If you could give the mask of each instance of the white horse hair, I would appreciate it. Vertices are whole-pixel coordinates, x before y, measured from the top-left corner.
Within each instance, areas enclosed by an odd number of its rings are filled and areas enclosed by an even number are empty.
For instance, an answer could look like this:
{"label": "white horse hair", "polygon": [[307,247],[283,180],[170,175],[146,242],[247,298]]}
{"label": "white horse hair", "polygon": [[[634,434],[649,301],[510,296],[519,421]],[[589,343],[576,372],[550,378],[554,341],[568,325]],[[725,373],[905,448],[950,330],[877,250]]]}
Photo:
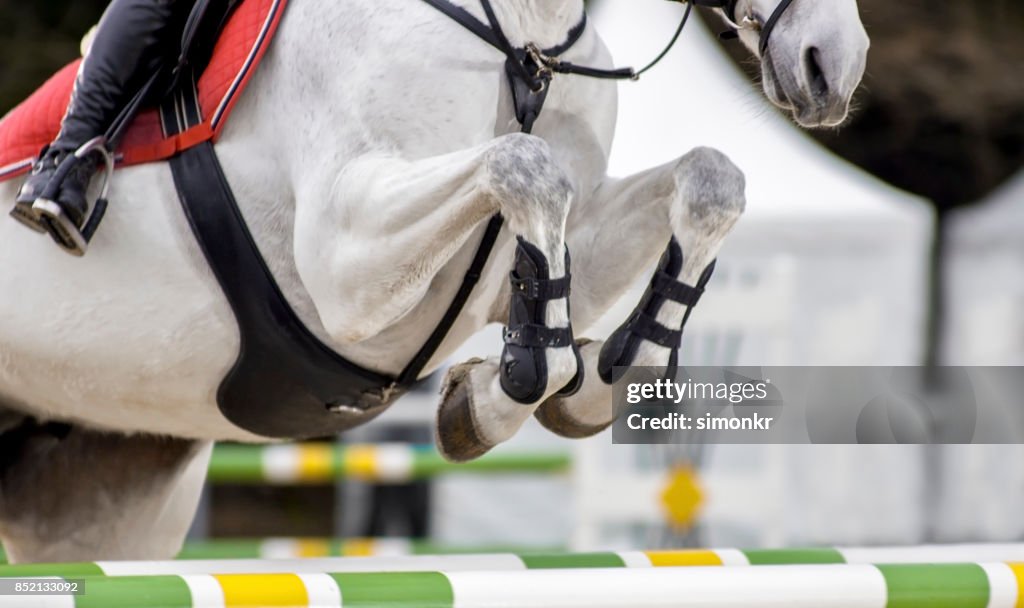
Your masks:
{"label": "white horse hair", "polygon": [[[620,180],[605,177],[616,119],[616,84],[574,76],[557,76],[533,135],[518,134],[501,55],[429,5],[415,0],[306,1],[292,3],[270,49],[216,149],[258,246],[295,311],[319,338],[356,364],[391,375],[399,372],[429,335],[453,297],[491,215],[502,212],[507,225],[463,313],[426,371],[431,372],[483,325],[508,319],[508,276],[517,234],[538,247],[561,277],[565,245],[572,253],[572,323],[580,337],[655,260],[674,236],[686,255],[679,281],[693,285],[745,207],[743,175],[724,155],[710,148],[697,148],[665,165]],[[24,561],[171,557],[180,545],[196,503],[212,440],[266,441],[230,424],[216,407],[215,392],[240,348],[235,318],[185,222],[166,163],[122,169],[113,180],[111,209],[84,259],[70,257],[46,239],[5,218],[0,223],[0,398],[0,437],[0,535],[12,559]],[[864,71],[868,42],[853,0],[796,0],[776,27],[762,68],[767,96],[806,127],[839,125]],[[573,398],[551,397],[577,373],[570,348],[547,350],[550,379],[545,397],[528,407],[510,400],[499,386],[497,357],[467,362],[450,371],[441,407],[467,410],[474,427],[470,436],[439,427],[440,447],[455,459],[479,453],[509,438],[539,406],[549,427],[567,436],[587,435],[610,424],[611,393],[595,371],[601,341],[582,341],[586,384]],[[492,0],[512,44],[559,45],[583,12],[582,0]],[[577,64],[612,67],[612,58],[591,25],[564,58]],[[670,350],[645,342],[634,361],[640,365],[666,365]],[[737,14],[768,16],[777,0],[739,0]],[[658,312],[659,323],[679,328],[686,307],[671,302]],[[548,305],[548,327],[565,326],[570,320],[564,299]],[[48,420],[70,423],[70,434],[62,438],[42,427]],[[14,202],[17,183],[0,184],[0,201]],[[757,55],[757,32],[743,31],[740,39]],[[484,20],[477,0],[456,1]]]}

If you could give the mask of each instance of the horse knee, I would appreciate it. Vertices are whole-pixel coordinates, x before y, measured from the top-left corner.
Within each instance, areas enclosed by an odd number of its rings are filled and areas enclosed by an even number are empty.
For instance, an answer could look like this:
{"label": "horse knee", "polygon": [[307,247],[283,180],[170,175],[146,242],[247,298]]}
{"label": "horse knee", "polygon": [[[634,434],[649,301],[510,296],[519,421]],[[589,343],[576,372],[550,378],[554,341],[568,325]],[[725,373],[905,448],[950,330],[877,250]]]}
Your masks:
{"label": "horse knee", "polygon": [[573,188],[569,177],[556,161],[548,144],[543,139],[527,134],[516,133],[500,138],[486,156],[484,165],[488,190],[497,201],[501,212],[513,230],[531,240],[538,238],[546,240],[548,244],[559,243],[564,235],[564,224],[573,196]]}
{"label": "horse knee", "polygon": [[680,209],[673,209],[672,214],[681,216],[672,218],[714,232],[716,227],[730,228],[745,210],[745,178],[743,172],[724,154],[712,148],[698,147],[681,158],[676,173],[677,188],[682,205]]}

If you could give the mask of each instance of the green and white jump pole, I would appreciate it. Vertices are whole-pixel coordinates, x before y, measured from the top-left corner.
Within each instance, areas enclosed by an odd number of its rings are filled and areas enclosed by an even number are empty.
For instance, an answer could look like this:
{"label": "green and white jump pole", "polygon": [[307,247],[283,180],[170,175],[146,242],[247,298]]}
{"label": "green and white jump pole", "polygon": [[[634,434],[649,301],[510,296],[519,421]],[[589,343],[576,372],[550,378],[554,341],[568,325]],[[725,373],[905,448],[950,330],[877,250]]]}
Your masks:
{"label": "green and white jump pole", "polygon": [[164,575],[84,576],[67,579],[81,585],[82,595],[25,596],[1,595],[0,607],[101,608],[191,608],[275,606],[426,608],[489,608],[503,606],[550,608],[744,607],[843,608],[1009,608],[1024,606],[1024,565],[999,563],[963,563],[955,564],[828,564],[745,567],[583,568],[563,569],[430,571],[422,572],[284,572],[261,574],[236,573]]}

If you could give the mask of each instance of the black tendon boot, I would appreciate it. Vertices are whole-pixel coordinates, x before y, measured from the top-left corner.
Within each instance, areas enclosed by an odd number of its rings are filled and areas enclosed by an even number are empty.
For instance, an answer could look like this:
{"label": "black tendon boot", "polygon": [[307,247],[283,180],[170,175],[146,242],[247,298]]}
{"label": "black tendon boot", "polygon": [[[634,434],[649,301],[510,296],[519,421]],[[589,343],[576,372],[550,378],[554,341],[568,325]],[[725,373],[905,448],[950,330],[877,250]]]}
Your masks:
{"label": "black tendon boot", "polygon": [[571,325],[564,328],[550,328],[546,326],[547,301],[568,298],[570,291],[570,258],[567,250],[565,260],[566,276],[551,280],[549,266],[544,255],[538,248],[519,237],[513,270],[510,275],[511,297],[508,326],[505,331],[500,370],[501,387],[509,397],[520,403],[531,404],[543,397],[548,385],[546,348],[572,347],[576,359],[577,373],[567,386],[560,389],[559,394],[570,395],[579,390],[583,379],[583,365],[581,356],[574,340]]}
{"label": "black tendon boot", "polygon": [[[105,12],[90,49],[79,70],[71,100],[57,139],[44,150],[18,195],[11,216],[38,232],[50,231],[55,240],[67,249],[66,237],[52,231],[54,225],[59,224],[72,231],[81,230],[88,210],[85,194],[98,161],[96,154],[88,154],[77,160],[71,159],[83,145],[106,132],[132,97],[159,68],[167,53],[176,51],[174,32],[180,30],[192,2],[185,0],[114,0]],[[35,205],[45,193],[49,205]],[[55,176],[61,180],[61,184],[50,184]],[[66,168],[57,172],[66,163]]]}
{"label": "black tendon boot", "polygon": [[[628,320],[607,339],[599,355],[598,369],[601,380],[610,385],[621,376],[621,371],[615,375],[615,367],[626,367],[633,364],[638,348],[644,339],[672,350],[666,371],[666,377],[674,377],[678,364],[678,350],[681,344],[683,329],[693,308],[697,303],[713,273],[715,262],[711,262],[701,275],[696,286],[687,285],[677,280],[683,268],[684,257],[679,243],[673,238],[662,256],[649,286]],[[663,303],[670,300],[688,307],[678,329],[665,327],[657,321],[656,317]]]}

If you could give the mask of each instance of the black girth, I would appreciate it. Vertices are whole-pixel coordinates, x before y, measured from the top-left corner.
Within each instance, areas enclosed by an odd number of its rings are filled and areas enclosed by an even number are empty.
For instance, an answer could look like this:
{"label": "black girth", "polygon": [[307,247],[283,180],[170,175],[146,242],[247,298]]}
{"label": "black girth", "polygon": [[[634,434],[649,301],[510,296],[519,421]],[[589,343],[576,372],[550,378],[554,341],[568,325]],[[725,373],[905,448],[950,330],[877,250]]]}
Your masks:
{"label": "black girth", "polygon": [[[228,420],[245,430],[267,437],[301,438],[333,434],[368,420],[413,384],[438,349],[468,301],[490,255],[503,223],[499,215],[490,220],[473,260],[454,299],[425,344],[396,378],[372,372],[346,360],[316,338],[295,314],[269,271],[246,225],[211,143],[189,149],[170,160],[172,174],[189,224],[234,313],[240,332],[240,350],[236,360],[217,391],[218,407]],[[527,133],[541,110],[550,76],[526,49],[513,49],[494,20],[489,28],[458,7],[447,4],[445,12],[488,42],[510,52],[506,68],[516,98],[517,116]],[[176,114],[186,118],[186,123],[173,126],[182,131],[201,121],[192,76],[188,73],[164,104],[165,112],[176,107]],[[542,53],[557,56],[573,45],[586,29],[584,20],[569,32],[566,43]]]}
{"label": "black girth", "polygon": [[[490,219],[473,260],[454,299],[426,343],[397,377],[384,376],[351,363],[318,340],[291,309],[271,274],[247,228],[211,143],[192,148],[171,160],[172,173],[187,219],[234,313],[240,329],[240,351],[233,367],[223,380],[217,394],[219,408],[230,422],[248,431],[268,437],[301,438],[334,434],[371,418],[416,381],[449,332],[467,302],[487,262],[504,222],[499,214]],[[541,111],[554,73],[632,80],[661,60],[681,33],[694,3],[725,8],[732,5],[725,0],[692,0],[670,45],[653,62],[641,70],[588,68],[557,59],[580,39],[586,28],[585,16],[568,32],[566,42],[551,49],[514,48],[505,36],[488,0],[480,0],[490,24],[483,24],[464,9],[444,0],[424,0],[506,55],[505,69],[514,97],[516,117],[525,133],[530,132]],[[188,122],[178,126],[182,131],[201,121],[191,75],[185,75],[164,103],[177,106]],[[762,30],[762,45],[780,13],[793,0],[784,0]]]}

